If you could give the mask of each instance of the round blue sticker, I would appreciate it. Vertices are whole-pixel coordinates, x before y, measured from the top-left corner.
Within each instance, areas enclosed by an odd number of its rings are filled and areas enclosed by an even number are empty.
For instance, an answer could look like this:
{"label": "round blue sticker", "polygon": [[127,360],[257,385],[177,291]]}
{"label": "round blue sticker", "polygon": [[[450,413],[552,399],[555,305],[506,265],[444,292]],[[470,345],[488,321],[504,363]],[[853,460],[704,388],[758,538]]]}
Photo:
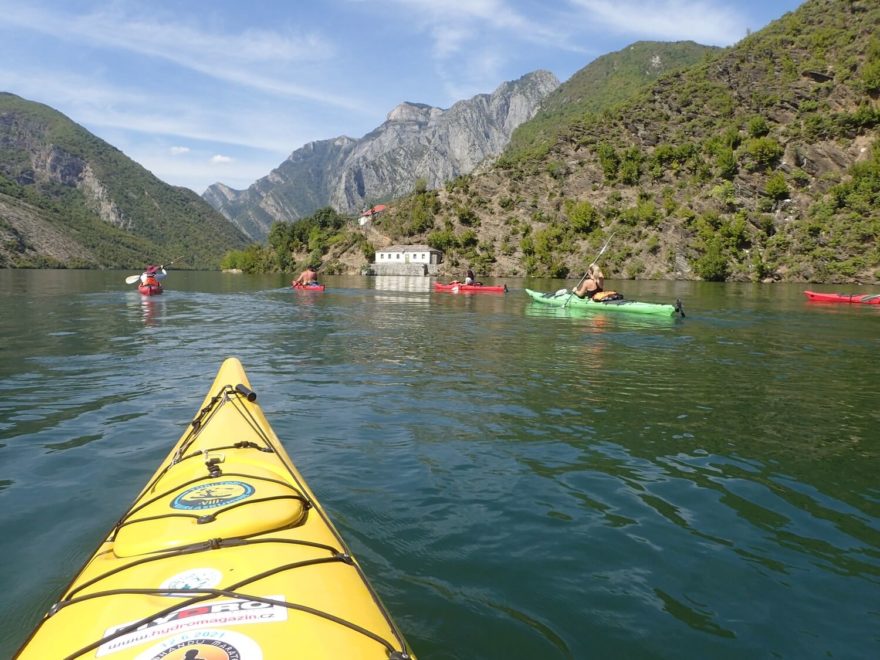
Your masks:
{"label": "round blue sticker", "polygon": [[198,510],[214,508],[237,502],[246,498],[254,493],[254,488],[249,484],[237,481],[221,481],[191,487],[176,497],[171,504],[171,508],[183,510]]}

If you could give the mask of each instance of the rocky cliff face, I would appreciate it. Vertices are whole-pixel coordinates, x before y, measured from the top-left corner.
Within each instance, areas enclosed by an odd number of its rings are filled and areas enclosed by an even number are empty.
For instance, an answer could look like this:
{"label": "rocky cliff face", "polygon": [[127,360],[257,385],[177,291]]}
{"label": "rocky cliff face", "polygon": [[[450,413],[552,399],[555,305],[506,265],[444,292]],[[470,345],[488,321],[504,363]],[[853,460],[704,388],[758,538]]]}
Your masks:
{"label": "rocky cliff face", "polygon": [[500,154],[509,141],[514,129],[534,115],[543,99],[560,84],[555,75],[546,71],[537,71],[501,85],[491,94],[483,94],[457,103],[445,110],[421,104],[403,103],[392,110],[383,124],[359,140],[344,137],[310,143],[294,152],[284,163],[244,191],[235,191],[220,183],[212,185],[202,197],[255,240],[264,240],[273,221],[298,219],[328,205],[342,212],[356,212],[367,203],[400,196],[411,191],[417,179],[424,178],[430,187],[439,187],[446,181],[470,172],[485,159]]}
{"label": "rocky cliff face", "polygon": [[103,221],[115,226],[125,228],[125,221],[118,209],[87,160],[80,155],[72,153],[60,145],[45,141],[42,136],[45,130],[41,123],[25,113],[5,112],[0,116],[0,145],[6,154],[17,154],[11,163],[0,162],[0,172],[21,185],[28,186],[57,184],[63,187],[76,188],[84,194],[88,205]]}
{"label": "rocky cliff face", "polygon": [[261,240],[265,238],[272,223],[277,220],[289,220],[304,217],[318,209],[329,205],[334,175],[344,169],[346,160],[357,142],[347,136],[309,143],[297,150],[277,168],[244,191],[235,190],[221,183],[210,186],[201,197],[252,239]]}

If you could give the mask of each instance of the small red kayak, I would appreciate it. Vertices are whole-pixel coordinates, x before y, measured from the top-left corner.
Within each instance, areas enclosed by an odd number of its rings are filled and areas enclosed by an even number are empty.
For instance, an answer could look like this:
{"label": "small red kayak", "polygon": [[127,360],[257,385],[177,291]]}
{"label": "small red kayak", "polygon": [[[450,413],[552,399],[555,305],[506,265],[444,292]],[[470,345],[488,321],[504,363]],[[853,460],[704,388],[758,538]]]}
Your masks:
{"label": "small red kayak", "polygon": [[292,287],[294,290],[323,292],[325,289],[325,285],[321,284],[310,284],[292,283]]}
{"label": "small red kayak", "polygon": [[872,294],[854,295],[834,293],[823,293],[808,291],[804,291],[804,293],[810,301],[846,303],[871,304],[875,304],[880,305],[880,294]]}
{"label": "small red kayak", "polygon": [[479,284],[472,284],[470,285],[455,281],[447,284],[439,282],[434,282],[434,290],[439,292],[462,293],[506,293],[508,290],[506,285],[498,286],[491,286]]}
{"label": "small red kayak", "polygon": [[147,296],[158,295],[163,293],[163,289],[161,285],[144,284],[140,284],[138,287],[139,292],[143,295]]}

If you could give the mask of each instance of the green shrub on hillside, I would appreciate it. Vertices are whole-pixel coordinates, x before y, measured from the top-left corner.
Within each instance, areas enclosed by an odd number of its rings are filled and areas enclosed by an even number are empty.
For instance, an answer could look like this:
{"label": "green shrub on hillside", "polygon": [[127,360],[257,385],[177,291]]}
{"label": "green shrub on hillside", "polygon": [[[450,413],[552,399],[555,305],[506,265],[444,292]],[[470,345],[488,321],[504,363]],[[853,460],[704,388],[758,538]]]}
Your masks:
{"label": "green shrub on hillside", "polygon": [[835,127],[832,117],[826,114],[812,113],[807,113],[801,121],[801,133],[807,140],[812,141],[823,139],[827,139],[833,136],[835,132]]}
{"label": "green shrub on hillside", "polygon": [[625,151],[619,166],[619,174],[621,183],[628,185],[637,185],[641,175],[641,166],[643,158],[638,148],[632,147]]}
{"label": "green shrub on hillside", "polygon": [[736,201],[735,196],[735,188],[732,182],[726,180],[714,187],[710,192],[711,196],[719,201],[727,210],[733,210]]}
{"label": "green shrub on hillside", "polygon": [[694,263],[694,269],[698,276],[707,281],[725,281],[729,271],[727,258],[724,253],[721,240],[715,237],[708,245],[705,251]]}
{"label": "green shrub on hillside", "polygon": [[748,123],[747,130],[748,133],[751,138],[758,138],[763,137],[769,134],[770,128],[768,122],[763,116],[758,115],[751,118]]}
{"label": "green shrub on hillside", "polygon": [[[322,255],[326,253],[330,246],[334,245],[345,239],[344,228],[347,220],[333,209],[328,207],[317,211],[311,216],[292,222],[275,222],[271,227],[267,238],[268,248],[275,257],[270,263],[263,259],[256,259],[251,247],[247,249],[249,268],[254,268],[253,263],[258,263],[263,272],[294,270],[297,266],[297,254],[309,253],[307,260],[315,265],[321,262]],[[240,255],[240,250],[230,254]],[[245,268],[241,269],[252,272]]]}
{"label": "green shrub on hillside", "polygon": [[570,222],[573,229],[578,233],[587,234],[594,230],[598,225],[599,217],[599,213],[591,203],[585,200],[577,203],[570,200],[565,200],[565,212]]}
{"label": "green shrub on hillside", "polygon": [[549,175],[553,178],[559,180],[564,179],[569,172],[568,168],[563,162],[554,160],[548,163],[546,167]]}
{"label": "green shrub on hillside", "polygon": [[747,160],[747,168],[753,171],[762,170],[767,170],[773,167],[782,156],[784,150],[775,138],[765,137],[749,139],[742,147],[742,151]]}
{"label": "green shrub on hillside", "polygon": [[806,187],[810,182],[810,177],[803,169],[799,168],[795,168],[791,173],[791,178],[794,183],[797,187],[802,188]]}
{"label": "green shrub on hillside", "polygon": [[836,210],[852,212],[866,216],[876,216],[880,207],[880,145],[876,144],[873,149],[872,158],[868,161],[855,163],[850,170],[851,179],[836,186],[829,192]]}
{"label": "green shrub on hillside", "polygon": [[433,217],[435,210],[436,196],[420,193],[411,202],[409,222],[405,223],[401,226],[401,233],[405,236],[413,236],[424,232],[433,226]]}
{"label": "green shrub on hillside", "polygon": [[468,227],[475,226],[479,226],[480,222],[479,218],[473,210],[467,207],[457,205],[455,211],[459,223]]}
{"label": "green shrub on hillside", "polygon": [[774,172],[767,180],[764,191],[767,196],[776,201],[781,201],[789,198],[790,194],[784,175],[780,172]]}
{"label": "green shrub on hillside", "polygon": [[692,160],[698,152],[698,148],[696,144],[688,142],[682,144],[674,145],[667,143],[659,144],[650,155],[649,159],[649,168],[653,171],[665,172],[670,171],[674,173],[684,168],[688,162]]}
{"label": "green shrub on hillside", "polygon": [[620,163],[620,158],[613,146],[606,143],[602,143],[597,146],[595,152],[601,165],[606,182],[610,183],[617,180]]}
{"label": "green shrub on hillside", "polygon": [[716,154],[716,164],[719,176],[724,179],[731,180],[736,176],[738,169],[737,160],[733,149],[729,147],[721,147]]}
{"label": "green shrub on hillside", "polygon": [[265,246],[258,244],[253,244],[242,250],[235,250],[227,252],[221,260],[221,268],[225,270],[237,269],[247,273],[251,273],[270,272],[275,270],[276,256],[273,250]]}
{"label": "green shrub on hillside", "polygon": [[473,247],[479,244],[479,240],[477,234],[472,229],[468,229],[456,236],[456,241],[459,247],[464,248]]}
{"label": "green shrub on hillside", "polygon": [[457,246],[457,241],[454,232],[450,229],[445,229],[441,230],[436,230],[428,234],[426,240],[427,244],[431,247],[442,251],[447,252]]}
{"label": "green shrub on hillside", "polygon": [[832,117],[837,128],[836,135],[841,136],[852,137],[867,130],[872,129],[880,125],[880,108],[876,108],[869,104],[863,102],[854,113],[838,113]]}
{"label": "green shrub on hillside", "polygon": [[659,213],[656,205],[653,200],[647,199],[639,199],[634,207],[624,210],[620,215],[620,219],[624,224],[636,227],[653,227],[659,222]]}
{"label": "green shrub on hillside", "polygon": [[860,72],[861,84],[864,91],[871,95],[877,95],[880,91],[880,38],[875,37],[870,43],[866,53],[865,60]]}

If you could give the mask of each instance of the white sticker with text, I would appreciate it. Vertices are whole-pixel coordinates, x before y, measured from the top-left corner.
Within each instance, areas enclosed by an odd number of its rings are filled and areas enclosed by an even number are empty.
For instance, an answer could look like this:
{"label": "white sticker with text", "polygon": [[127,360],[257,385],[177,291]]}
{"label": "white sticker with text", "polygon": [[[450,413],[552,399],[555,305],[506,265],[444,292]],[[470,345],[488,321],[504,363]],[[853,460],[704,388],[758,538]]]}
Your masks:
{"label": "white sticker with text", "polygon": [[[215,626],[273,623],[287,620],[287,607],[243,599],[231,599],[196,604],[176,610],[141,626],[131,632],[108,641],[100,646],[96,655],[101,656],[111,654],[129,647],[156,640],[167,635]],[[132,621],[111,627],[103,634],[106,637],[135,623]],[[278,601],[284,601],[284,595],[265,596],[265,598]]]}

